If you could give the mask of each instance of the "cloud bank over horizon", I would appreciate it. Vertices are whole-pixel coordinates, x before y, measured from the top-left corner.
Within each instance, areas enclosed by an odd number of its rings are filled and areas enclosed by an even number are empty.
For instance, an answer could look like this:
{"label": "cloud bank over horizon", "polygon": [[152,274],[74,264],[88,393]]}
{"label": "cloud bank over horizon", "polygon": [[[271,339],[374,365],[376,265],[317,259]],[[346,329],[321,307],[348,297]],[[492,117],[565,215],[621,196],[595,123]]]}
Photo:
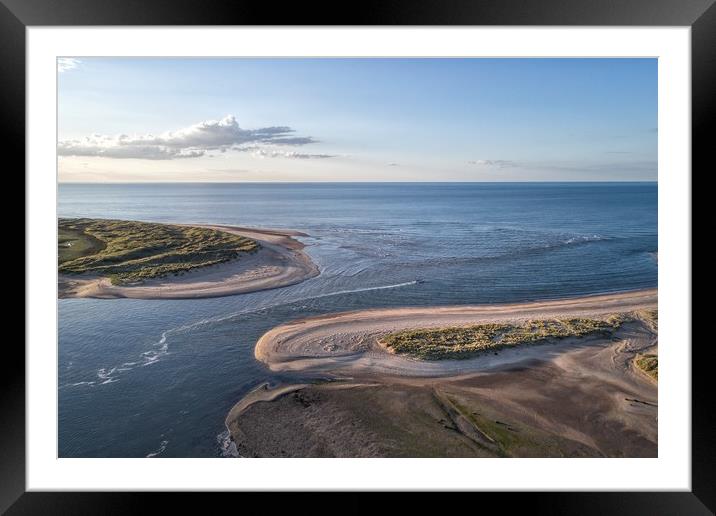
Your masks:
{"label": "cloud bank over horizon", "polygon": [[258,157],[278,157],[304,159],[334,157],[329,154],[313,154],[277,149],[277,146],[301,146],[318,142],[313,137],[295,136],[295,130],[287,126],[273,126],[255,129],[242,129],[233,114],[218,120],[208,120],[174,131],[168,131],[155,136],[154,134],[132,135],[122,134],[114,136],[96,134],[80,139],[59,140],[57,148],[59,156],[103,157],[121,159],[170,160],[202,157],[213,151],[224,153],[230,150],[249,152]]}

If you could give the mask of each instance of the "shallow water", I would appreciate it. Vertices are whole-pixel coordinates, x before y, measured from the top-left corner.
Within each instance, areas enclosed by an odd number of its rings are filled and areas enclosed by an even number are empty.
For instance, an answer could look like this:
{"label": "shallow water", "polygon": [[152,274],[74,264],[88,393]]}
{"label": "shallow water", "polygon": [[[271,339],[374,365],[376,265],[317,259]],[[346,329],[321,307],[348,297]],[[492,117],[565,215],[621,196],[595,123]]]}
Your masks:
{"label": "shallow water", "polygon": [[567,183],[453,184],[266,184],[60,185],[58,215],[132,219],[150,221],[211,223],[298,229],[308,233],[306,250],[322,271],[320,276],[286,288],[229,297],[198,300],[110,300],[68,299],[59,301],[59,456],[112,457],[220,456],[227,452],[223,421],[230,407],[258,382],[281,380],[253,359],[253,345],[263,332],[285,321],[311,315],[370,307],[507,302],[653,287],[657,286],[657,183]]}

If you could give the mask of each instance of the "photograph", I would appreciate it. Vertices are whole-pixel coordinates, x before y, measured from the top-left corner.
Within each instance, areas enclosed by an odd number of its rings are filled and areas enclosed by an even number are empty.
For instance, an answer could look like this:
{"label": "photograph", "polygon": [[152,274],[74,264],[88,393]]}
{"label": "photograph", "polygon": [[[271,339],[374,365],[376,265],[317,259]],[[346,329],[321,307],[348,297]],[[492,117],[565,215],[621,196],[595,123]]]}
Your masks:
{"label": "photograph", "polygon": [[57,458],[479,458],[658,458],[659,60],[655,57],[112,57],[69,55],[56,58],[57,110]]}

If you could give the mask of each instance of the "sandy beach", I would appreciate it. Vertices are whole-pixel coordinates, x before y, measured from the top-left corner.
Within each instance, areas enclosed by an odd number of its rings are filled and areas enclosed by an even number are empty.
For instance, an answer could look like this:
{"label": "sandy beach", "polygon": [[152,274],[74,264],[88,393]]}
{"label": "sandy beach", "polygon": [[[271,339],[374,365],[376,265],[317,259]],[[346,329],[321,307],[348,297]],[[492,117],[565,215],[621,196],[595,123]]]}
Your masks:
{"label": "sandy beach", "polygon": [[502,351],[497,355],[482,356],[466,360],[423,361],[391,354],[380,343],[380,337],[395,331],[412,328],[429,328],[466,325],[487,322],[515,322],[533,319],[578,316],[584,317],[643,310],[657,307],[657,290],[653,289],[632,292],[598,295],[578,298],[510,304],[461,306],[395,308],[347,312],[297,320],[275,327],[260,338],[255,348],[255,357],[274,371],[311,371],[346,369],[352,372],[391,374],[406,376],[432,376],[451,375],[486,369],[529,358],[537,358],[572,347],[585,345],[586,339],[566,339],[548,347],[534,346]]}
{"label": "sandy beach", "polygon": [[149,280],[135,286],[113,286],[109,279],[104,277],[58,275],[58,298],[125,298],[148,299],[181,299],[217,297],[265,290],[292,285],[318,275],[319,271],[317,267],[303,250],[304,244],[292,237],[308,236],[298,231],[248,228],[229,226],[195,224],[195,226],[211,228],[246,237],[259,242],[262,246],[257,252],[223,264],[201,268],[179,277],[166,277]]}
{"label": "sandy beach", "polygon": [[[304,376],[304,382],[270,389],[263,385],[240,401],[227,417],[226,424],[241,456],[505,457],[609,456],[654,457],[657,453],[657,384],[635,368],[633,362],[638,353],[658,353],[656,325],[641,314],[658,306],[656,289],[630,292],[516,304],[368,310],[303,319],[279,326],[260,337],[254,355],[274,371],[294,371]],[[553,343],[519,346],[465,360],[420,360],[394,355],[380,345],[380,337],[395,330],[541,318],[603,315],[628,312],[634,318],[609,337],[569,338]]]}

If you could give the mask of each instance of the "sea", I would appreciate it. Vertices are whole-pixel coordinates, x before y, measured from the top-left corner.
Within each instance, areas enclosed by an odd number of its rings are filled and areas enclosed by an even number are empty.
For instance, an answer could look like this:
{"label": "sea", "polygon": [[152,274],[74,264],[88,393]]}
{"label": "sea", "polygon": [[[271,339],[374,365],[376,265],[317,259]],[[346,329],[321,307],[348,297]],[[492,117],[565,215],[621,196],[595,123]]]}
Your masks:
{"label": "sea", "polygon": [[274,326],[308,316],[375,307],[477,304],[536,300],[656,287],[658,266],[657,183],[255,183],[59,184],[57,216],[105,218],[159,222],[204,223],[296,229],[309,235],[300,239],[322,274],[297,285],[265,291],[218,298],[184,300],[58,299],[58,451],[60,457],[235,457],[223,420],[233,405],[255,386],[292,381],[291,376],[277,376],[253,358],[253,347],[260,336]]}

